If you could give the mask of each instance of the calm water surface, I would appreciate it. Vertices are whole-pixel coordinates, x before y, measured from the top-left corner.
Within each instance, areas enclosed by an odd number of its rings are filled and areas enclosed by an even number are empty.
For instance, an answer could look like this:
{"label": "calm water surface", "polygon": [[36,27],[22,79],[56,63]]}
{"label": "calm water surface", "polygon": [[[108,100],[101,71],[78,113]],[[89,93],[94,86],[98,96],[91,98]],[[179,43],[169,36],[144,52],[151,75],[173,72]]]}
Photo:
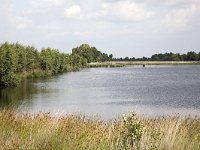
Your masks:
{"label": "calm water surface", "polygon": [[183,65],[179,66],[173,65],[175,66],[147,66],[144,68],[140,66],[129,66],[121,68],[100,68],[84,69],[78,72],[67,73],[62,75],[50,78],[24,82],[22,85],[16,88],[6,89],[0,91],[0,104],[3,106],[11,104],[16,105],[27,111],[32,112],[45,111],[55,113],[73,113],[75,112],[88,115],[99,115],[105,118],[112,118],[127,112],[133,111],[141,115],[152,116],[169,115],[167,114],[179,113],[185,115],[189,114],[194,115],[200,114],[200,65]]}

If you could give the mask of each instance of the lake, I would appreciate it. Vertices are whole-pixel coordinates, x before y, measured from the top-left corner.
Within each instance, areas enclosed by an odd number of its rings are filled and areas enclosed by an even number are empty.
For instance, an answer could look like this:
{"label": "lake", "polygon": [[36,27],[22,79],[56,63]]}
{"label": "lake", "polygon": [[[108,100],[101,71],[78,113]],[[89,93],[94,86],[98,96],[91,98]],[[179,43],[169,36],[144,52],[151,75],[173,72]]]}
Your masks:
{"label": "lake", "polygon": [[128,112],[133,111],[140,115],[148,116],[151,117],[178,113],[182,115],[189,115],[187,114],[195,115],[200,114],[200,65],[153,65],[144,67],[140,66],[128,66],[120,68],[91,68],[83,69],[78,72],[71,72],[45,79],[26,80],[22,85],[15,88],[9,88],[0,90],[0,106],[15,105],[25,111],[32,112],[36,112],[40,111],[56,113],[56,114],[65,113],[79,113],[87,115],[98,115],[104,118],[113,118]]}

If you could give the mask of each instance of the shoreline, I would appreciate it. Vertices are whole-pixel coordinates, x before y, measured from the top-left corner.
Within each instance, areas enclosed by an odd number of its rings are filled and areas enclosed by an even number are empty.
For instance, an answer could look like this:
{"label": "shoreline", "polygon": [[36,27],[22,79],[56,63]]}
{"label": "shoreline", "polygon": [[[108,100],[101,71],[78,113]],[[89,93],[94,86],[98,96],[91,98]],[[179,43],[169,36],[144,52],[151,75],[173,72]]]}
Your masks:
{"label": "shoreline", "polygon": [[123,67],[129,65],[200,65],[200,61],[107,61],[105,62],[97,62],[89,63],[88,66],[91,67]]}

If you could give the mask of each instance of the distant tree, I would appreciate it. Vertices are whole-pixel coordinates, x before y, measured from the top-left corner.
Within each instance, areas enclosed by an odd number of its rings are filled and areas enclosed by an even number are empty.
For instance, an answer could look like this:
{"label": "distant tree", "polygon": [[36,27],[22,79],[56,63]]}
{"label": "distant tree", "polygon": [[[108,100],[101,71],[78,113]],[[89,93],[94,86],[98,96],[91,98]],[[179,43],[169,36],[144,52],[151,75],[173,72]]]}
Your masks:
{"label": "distant tree", "polygon": [[[76,54],[84,58],[84,62],[86,62],[86,59],[88,63],[93,62],[98,62],[111,60],[113,58],[113,55],[112,54],[108,56],[109,55],[105,53],[101,54],[103,53],[95,48],[97,47],[91,47],[87,44],[83,44],[80,46],[72,49],[72,55]],[[112,55],[112,58],[109,57],[111,57]]]}
{"label": "distant tree", "polygon": [[198,60],[198,56],[195,52],[191,51],[193,52],[188,52],[186,58],[187,61],[194,61]]}
{"label": "distant tree", "polygon": [[148,60],[148,58],[143,56],[142,60],[144,61]]}
{"label": "distant tree", "polygon": [[97,47],[91,47],[91,48],[93,55],[94,58],[93,59],[94,62],[100,62],[102,59],[102,55],[101,51],[99,51],[95,48]]}
{"label": "distant tree", "polygon": [[198,59],[200,62],[200,51],[198,54]]}
{"label": "distant tree", "polygon": [[155,54],[151,56],[151,60],[156,61],[160,60],[159,59],[158,54]]}
{"label": "distant tree", "polygon": [[172,54],[172,60],[175,61],[180,61],[181,60],[180,55],[181,54]]}
{"label": "distant tree", "polygon": [[187,59],[187,55],[186,54],[182,54],[184,55],[181,55],[181,59],[184,61],[188,60]]}
{"label": "distant tree", "polygon": [[125,59],[125,61],[129,61],[129,57],[125,57],[124,61]]}
{"label": "distant tree", "polygon": [[109,57],[111,61],[113,57],[113,54],[110,54]]}
{"label": "distant tree", "polygon": [[95,61],[94,60],[94,56],[95,58],[94,54],[93,50],[94,50],[94,48],[92,49],[88,44],[83,44],[80,46],[72,49],[72,54],[75,55],[76,54],[86,59],[88,63]]}

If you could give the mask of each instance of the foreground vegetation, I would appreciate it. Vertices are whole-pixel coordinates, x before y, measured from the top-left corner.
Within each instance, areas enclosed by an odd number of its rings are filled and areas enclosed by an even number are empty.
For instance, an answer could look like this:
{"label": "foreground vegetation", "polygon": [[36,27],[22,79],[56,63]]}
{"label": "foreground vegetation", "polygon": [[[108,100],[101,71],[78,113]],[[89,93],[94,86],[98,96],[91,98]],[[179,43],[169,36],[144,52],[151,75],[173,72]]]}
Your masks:
{"label": "foreground vegetation", "polygon": [[198,150],[200,147],[200,118],[196,117],[196,118],[187,117],[183,118],[177,117],[164,117],[153,119],[139,118],[132,113],[125,115],[121,119],[109,121],[103,121],[96,118],[91,118],[79,115],[53,116],[47,113],[40,113],[35,115],[21,114],[18,113],[12,109],[4,109],[0,111],[0,149],[29,149],[33,150],[42,149],[61,149],[65,150],[78,149],[110,149],[116,150],[119,149],[160,149],[173,150],[177,149],[184,150]]}

